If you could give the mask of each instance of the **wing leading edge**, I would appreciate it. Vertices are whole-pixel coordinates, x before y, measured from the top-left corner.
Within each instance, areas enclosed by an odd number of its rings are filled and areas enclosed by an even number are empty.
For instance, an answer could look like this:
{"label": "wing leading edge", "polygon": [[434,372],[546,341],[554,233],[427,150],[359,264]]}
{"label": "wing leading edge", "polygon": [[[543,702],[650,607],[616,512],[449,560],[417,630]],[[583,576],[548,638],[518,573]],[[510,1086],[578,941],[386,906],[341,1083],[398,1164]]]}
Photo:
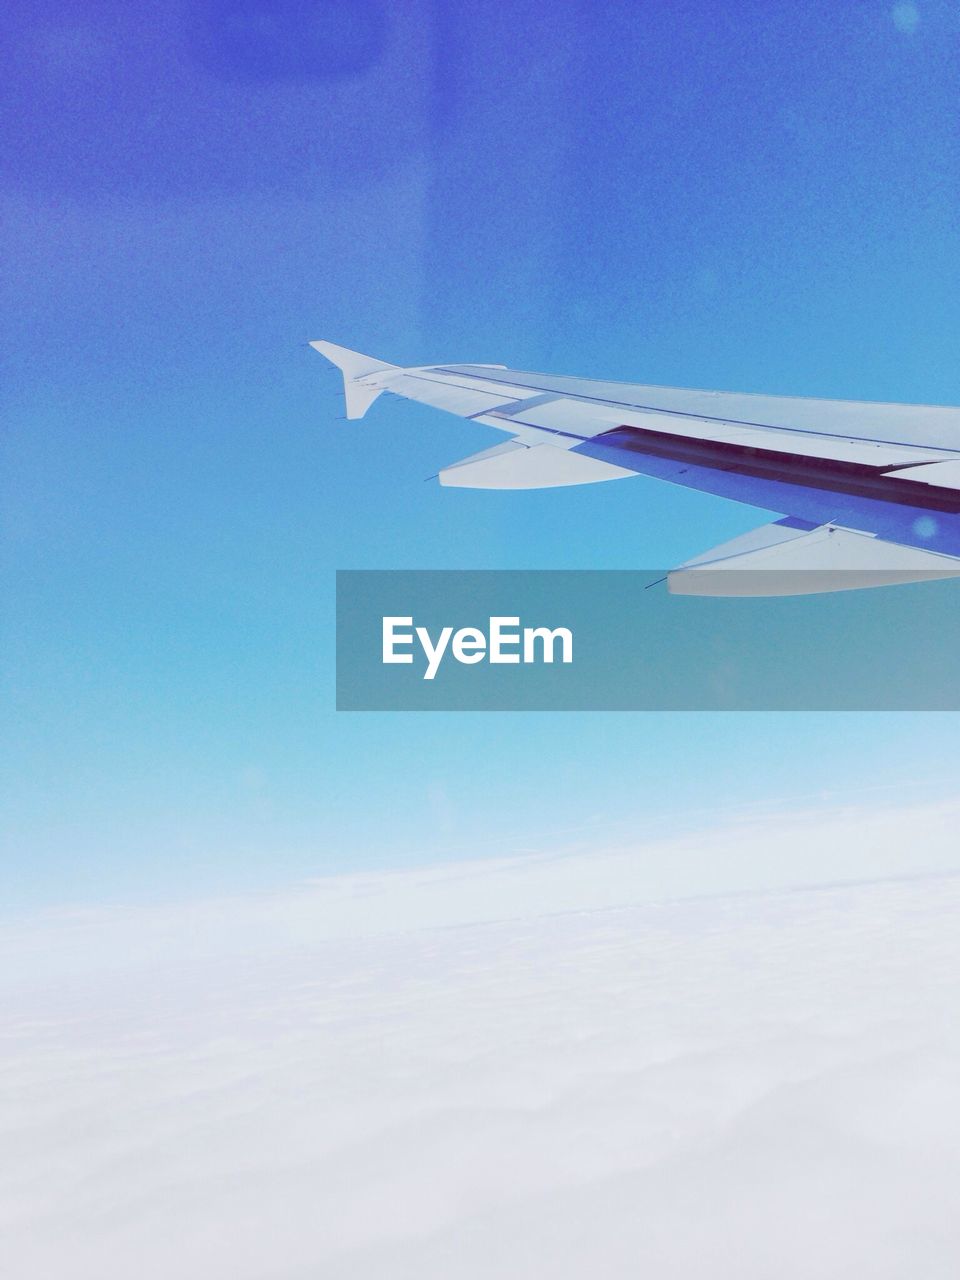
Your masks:
{"label": "wing leading edge", "polygon": [[510,370],[498,365],[445,365],[402,368],[320,340],[310,344],[342,370],[348,418],[361,418],[384,391],[488,425],[510,435],[505,443],[441,469],[440,483],[454,487],[521,489],[592,483],[641,474],[722,496],[789,517],[686,563],[667,575],[671,592],[717,595],[797,594],[954,576],[960,571],[960,408],[792,398],[615,383]]}

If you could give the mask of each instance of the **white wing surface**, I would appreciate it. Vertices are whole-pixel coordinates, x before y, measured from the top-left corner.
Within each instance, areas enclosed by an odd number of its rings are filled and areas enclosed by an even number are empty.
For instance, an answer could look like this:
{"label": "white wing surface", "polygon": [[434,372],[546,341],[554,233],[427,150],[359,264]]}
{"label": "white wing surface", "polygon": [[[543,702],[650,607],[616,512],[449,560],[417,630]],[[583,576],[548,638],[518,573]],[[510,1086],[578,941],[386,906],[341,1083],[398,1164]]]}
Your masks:
{"label": "white wing surface", "polygon": [[671,592],[714,595],[794,594],[953,576],[960,571],[960,408],[773,396],[618,383],[520,371],[492,365],[444,365],[402,368],[323,341],[311,344],[343,371],[347,417],[360,419],[384,391],[486,424],[510,435],[509,441],[440,470],[440,484],[456,487],[519,489],[561,486],[648,475],[783,514],[787,519],[688,562],[667,576]]}

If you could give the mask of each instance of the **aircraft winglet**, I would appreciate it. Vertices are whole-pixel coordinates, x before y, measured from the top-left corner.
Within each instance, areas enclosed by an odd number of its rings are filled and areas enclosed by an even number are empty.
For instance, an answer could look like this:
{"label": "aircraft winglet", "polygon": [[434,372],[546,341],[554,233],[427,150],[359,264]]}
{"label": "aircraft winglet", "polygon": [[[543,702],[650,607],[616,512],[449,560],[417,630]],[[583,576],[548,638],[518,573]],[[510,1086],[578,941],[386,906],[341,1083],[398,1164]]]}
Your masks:
{"label": "aircraft winglet", "polygon": [[353,420],[362,418],[372,404],[385,388],[372,381],[364,381],[375,374],[396,371],[399,366],[378,360],[359,352],[322,340],[310,341],[310,345],[341,370],[343,376],[346,417]]}

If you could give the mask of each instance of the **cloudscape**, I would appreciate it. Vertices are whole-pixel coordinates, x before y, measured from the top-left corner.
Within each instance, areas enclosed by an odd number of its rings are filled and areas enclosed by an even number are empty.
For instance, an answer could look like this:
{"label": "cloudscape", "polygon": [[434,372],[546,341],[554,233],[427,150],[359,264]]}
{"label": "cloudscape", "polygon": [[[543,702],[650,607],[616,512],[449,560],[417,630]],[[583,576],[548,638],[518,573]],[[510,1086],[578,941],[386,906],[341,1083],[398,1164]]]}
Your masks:
{"label": "cloudscape", "polygon": [[[784,815],[703,837],[599,854],[513,859],[326,879],[284,892],[173,905],[46,912],[9,922],[2,932],[4,1018],[0,1173],[6,1266],[12,1276],[203,1276],[213,1280],[467,1276],[702,1275],[705,1257],[718,1278],[950,1275],[960,1239],[951,1190],[960,1180],[960,1108],[957,1103],[960,879],[948,870],[956,806],[940,804],[889,812],[867,840],[894,878],[864,882],[842,848],[854,813],[798,814],[803,838],[841,878],[791,887],[758,856],[775,841]],[[667,864],[699,855],[729,869],[706,896],[671,896]],[[927,845],[930,871],[903,876],[910,833]]]}

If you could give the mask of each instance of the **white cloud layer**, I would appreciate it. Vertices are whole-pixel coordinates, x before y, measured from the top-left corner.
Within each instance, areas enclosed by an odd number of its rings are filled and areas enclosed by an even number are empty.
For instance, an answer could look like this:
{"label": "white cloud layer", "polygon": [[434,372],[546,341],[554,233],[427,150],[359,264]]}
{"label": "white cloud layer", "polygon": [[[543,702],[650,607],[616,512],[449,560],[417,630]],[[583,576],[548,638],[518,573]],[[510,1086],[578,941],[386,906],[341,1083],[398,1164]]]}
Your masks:
{"label": "white cloud layer", "polygon": [[[723,1280],[955,1277],[960,1250],[960,930],[960,876],[948,875],[789,890],[806,848],[811,878],[854,872],[871,848],[882,872],[919,837],[933,861],[946,859],[958,814],[946,805],[872,818],[850,812],[759,821],[691,842],[638,851],[343,878],[282,895],[170,908],[61,912],[10,925],[0,935],[0,987],[5,1009],[0,1050],[0,1268],[15,1280],[260,1280],[635,1276]],[[702,870],[703,887],[720,895],[673,901],[668,857]]]}

